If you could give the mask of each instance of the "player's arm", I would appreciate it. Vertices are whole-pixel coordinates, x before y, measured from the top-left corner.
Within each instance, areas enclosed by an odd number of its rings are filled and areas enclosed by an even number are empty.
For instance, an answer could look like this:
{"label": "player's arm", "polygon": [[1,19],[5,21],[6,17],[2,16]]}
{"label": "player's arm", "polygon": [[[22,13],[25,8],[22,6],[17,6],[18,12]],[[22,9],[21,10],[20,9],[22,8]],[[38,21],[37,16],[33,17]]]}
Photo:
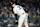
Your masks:
{"label": "player's arm", "polygon": [[15,14],[17,14],[17,12],[16,8],[13,8],[14,15]]}

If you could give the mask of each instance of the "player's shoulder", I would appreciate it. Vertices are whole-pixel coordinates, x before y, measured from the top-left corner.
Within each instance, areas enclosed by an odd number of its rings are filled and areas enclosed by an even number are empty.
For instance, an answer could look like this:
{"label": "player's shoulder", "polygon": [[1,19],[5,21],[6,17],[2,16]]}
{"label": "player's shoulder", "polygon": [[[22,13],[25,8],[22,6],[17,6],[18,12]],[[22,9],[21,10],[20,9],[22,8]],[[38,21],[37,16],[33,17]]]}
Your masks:
{"label": "player's shoulder", "polygon": [[16,5],[18,8],[19,6],[22,7],[21,5]]}
{"label": "player's shoulder", "polygon": [[16,5],[18,8],[19,6],[22,7],[21,5]]}
{"label": "player's shoulder", "polygon": [[16,8],[20,5],[15,5],[15,9]]}
{"label": "player's shoulder", "polygon": [[15,5],[18,6],[20,5]]}

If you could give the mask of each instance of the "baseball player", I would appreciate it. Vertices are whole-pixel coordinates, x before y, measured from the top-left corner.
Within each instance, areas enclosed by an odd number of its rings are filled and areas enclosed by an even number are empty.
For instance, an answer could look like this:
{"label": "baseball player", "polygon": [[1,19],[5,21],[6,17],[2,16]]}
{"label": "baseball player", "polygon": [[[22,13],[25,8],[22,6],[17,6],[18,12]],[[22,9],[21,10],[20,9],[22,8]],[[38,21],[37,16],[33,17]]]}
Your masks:
{"label": "baseball player", "polygon": [[28,27],[28,21],[27,23],[28,14],[24,13],[26,12],[24,11],[22,6],[17,5],[13,2],[11,2],[11,6],[13,7],[14,14],[16,14],[20,16],[18,22],[18,27],[22,27],[23,21],[25,26],[26,27]]}

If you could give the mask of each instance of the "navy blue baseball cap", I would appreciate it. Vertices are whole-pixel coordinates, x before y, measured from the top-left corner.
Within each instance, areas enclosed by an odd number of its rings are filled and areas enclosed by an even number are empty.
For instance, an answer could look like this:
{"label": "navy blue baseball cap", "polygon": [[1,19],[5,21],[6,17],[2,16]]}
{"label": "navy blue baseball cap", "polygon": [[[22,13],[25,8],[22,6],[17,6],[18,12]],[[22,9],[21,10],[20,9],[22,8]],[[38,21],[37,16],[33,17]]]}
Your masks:
{"label": "navy blue baseball cap", "polygon": [[16,2],[12,1],[11,4],[12,5]]}

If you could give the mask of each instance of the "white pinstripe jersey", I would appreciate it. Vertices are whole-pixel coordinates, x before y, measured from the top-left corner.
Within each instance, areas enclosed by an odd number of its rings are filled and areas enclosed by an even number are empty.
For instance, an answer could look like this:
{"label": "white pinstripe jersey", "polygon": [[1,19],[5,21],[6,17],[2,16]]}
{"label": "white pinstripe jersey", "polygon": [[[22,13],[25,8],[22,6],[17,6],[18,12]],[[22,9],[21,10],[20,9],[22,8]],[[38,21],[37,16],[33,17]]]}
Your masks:
{"label": "white pinstripe jersey", "polygon": [[22,6],[17,5],[13,8],[14,14],[21,15],[23,14],[21,13],[25,13],[25,12]]}

